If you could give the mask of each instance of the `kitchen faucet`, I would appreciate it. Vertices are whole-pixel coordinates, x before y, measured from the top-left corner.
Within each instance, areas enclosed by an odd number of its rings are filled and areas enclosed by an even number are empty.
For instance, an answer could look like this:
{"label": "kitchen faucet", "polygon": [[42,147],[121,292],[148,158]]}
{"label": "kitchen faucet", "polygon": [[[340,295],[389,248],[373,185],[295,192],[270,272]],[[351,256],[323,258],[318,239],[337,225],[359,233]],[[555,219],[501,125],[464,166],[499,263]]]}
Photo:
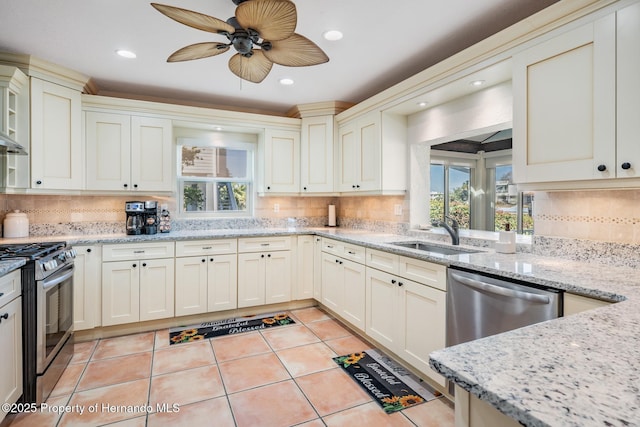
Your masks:
{"label": "kitchen faucet", "polygon": [[[434,221],[432,225],[443,227],[450,235],[452,239],[452,245],[459,245],[459,225],[457,221],[446,214],[443,221]],[[447,224],[447,220],[451,221],[451,225]]]}

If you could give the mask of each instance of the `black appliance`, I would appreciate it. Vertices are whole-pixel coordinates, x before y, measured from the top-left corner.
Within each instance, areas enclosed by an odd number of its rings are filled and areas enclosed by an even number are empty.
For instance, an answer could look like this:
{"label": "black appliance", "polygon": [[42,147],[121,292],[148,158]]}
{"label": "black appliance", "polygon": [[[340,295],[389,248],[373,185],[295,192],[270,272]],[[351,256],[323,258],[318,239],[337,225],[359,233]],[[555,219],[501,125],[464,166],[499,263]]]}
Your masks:
{"label": "black appliance", "polygon": [[149,235],[157,233],[159,224],[158,209],[157,201],[144,201],[144,233]]}
{"label": "black appliance", "polygon": [[29,244],[12,244],[0,245],[0,260],[26,258],[26,264],[21,268],[22,290],[23,334],[23,402],[40,404],[45,401],[53,389],[73,355],[73,279],[75,250],[63,242],[46,242]]}
{"label": "black appliance", "polygon": [[125,201],[126,223],[126,235],[138,235],[143,234],[144,229],[145,209],[145,202],[137,201]]}

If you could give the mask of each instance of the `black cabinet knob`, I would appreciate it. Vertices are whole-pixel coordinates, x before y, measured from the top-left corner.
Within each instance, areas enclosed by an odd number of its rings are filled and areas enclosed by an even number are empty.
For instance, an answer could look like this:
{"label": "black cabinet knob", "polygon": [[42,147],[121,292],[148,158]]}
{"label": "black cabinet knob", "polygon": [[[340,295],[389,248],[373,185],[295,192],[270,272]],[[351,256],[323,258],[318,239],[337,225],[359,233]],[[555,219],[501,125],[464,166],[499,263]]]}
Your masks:
{"label": "black cabinet knob", "polygon": [[143,263],[142,266],[145,267],[148,265],[145,263]]}
{"label": "black cabinet knob", "polygon": [[134,268],[138,267],[136,266],[138,265],[134,263],[132,266]]}
{"label": "black cabinet knob", "polygon": [[42,183],[42,181],[41,180],[37,180],[36,183],[37,185],[41,185]]}
{"label": "black cabinet knob", "polygon": [[270,258],[271,256],[271,254],[269,254],[266,256]]}
{"label": "black cabinet knob", "polygon": [[267,186],[267,190],[270,190],[272,188],[269,186]]}
{"label": "black cabinet knob", "polygon": [[360,188],[360,185],[356,185],[356,188]]}
{"label": "black cabinet knob", "polygon": [[9,314],[10,313],[6,313],[0,316],[0,321],[1,323],[2,319],[6,320],[7,318],[8,320]]}
{"label": "black cabinet knob", "polygon": [[138,188],[138,184],[134,184],[133,186],[134,188]]}
{"label": "black cabinet knob", "polygon": [[261,254],[261,258],[264,258],[266,256],[263,254]]}
{"label": "black cabinet knob", "polygon": [[206,259],[202,259],[201,262],[204,263],[206,262]]}
{"label": "black cabinet knob", "polygon": [[210,262],[213,262],[214,260],[214,258],[210,258]]}
{"label": "black cabinet knob", "polygon": [[89,247],[86,251],[87,253],[91,253],[92,251],[91,247],[90,249]]}
{"label": "black cabinet knob", "polygon": [[393,278],[391,281],[392,284],[395,284],[396,282],[395,278],[394,280]]}
{"label": "black cabinet knob", "polygon": [[0,297],[4,296],[4,293],[2,292],[0,292]]}
{"label": "black cabinet knob", "polygon": [[403,283],[402,282],[398,282],[398,286],[403,286]]}
{"label": "black cabinet knob", "polygon": [[600,165],[598,165],[597,170],[601,172],[604,172],[606,170],[606,166],[602,164]]}
{"label": "black cabinet knob", "polygon": [[627,170],[631,168],[631,167],[630,163],[626,162],[625,162],[623,163],[622,163],[621,167],[623,170]]}
{"label": "black cabinet knob", "polygon": [[352,188],[354,189],[357,187],[354,185],[352,185]]}
{"label": "black cabinet knob", "polygon": [[124,188],[127,188],[128,186],[129,185],[125,183],[124,185],[123,183]]}

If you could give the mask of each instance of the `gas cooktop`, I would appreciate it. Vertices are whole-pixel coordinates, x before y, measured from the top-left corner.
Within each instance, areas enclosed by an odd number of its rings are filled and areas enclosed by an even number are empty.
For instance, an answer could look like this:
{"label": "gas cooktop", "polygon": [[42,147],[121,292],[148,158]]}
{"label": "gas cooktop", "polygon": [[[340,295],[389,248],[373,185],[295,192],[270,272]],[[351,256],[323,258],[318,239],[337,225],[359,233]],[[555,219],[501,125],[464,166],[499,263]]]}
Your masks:
{"label": "gas cooktop", "polygon": [[19,244],[0,244],[0,260],[5,260],[17,258],[27,258],[31,260],[35,260],[41,258],[66,246],[66,242],[47,242],[43,243]]}

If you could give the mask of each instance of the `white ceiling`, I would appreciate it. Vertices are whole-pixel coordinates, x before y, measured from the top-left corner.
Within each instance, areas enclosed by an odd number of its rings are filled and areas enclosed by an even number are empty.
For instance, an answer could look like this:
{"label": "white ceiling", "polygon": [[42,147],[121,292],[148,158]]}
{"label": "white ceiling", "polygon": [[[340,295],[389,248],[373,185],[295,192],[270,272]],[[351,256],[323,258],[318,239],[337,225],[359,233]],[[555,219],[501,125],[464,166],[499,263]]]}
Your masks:
{"label": "white ceiling", "polygon": [[[227,41],[224,37],[190,28],[165,17],[153,8],[148,0],[48,0],[44,1],[2,0],[0,19],[0,51],[28,54],[72,69],[93,78],[100,95],[169,98],[183,101],[283,115],[294,105],[326,101],[359,102],[417,73],[451,55],[552,4],[553,0],[295,0],[298,12],[297,32],[312,40],[326,52],[331,61],[317,66],[296,68],[275,65],[267,78],[259,84],[243,81],[229,71],[227,65],[232,52],[209,58],[179,63],[166,63],[166,58],[176,50],[189,44],[206,41]],[[235,6],[231,0],[154,0],[159,2],[207,14],[225,20],[234,14]],[[321,37],[327,29],[339,29],[345,34],[342,40],[330,43]],[[129,60],[116,56],[115,49],[128,49],[137,52],[137,59]],[[277,81],[282,77],[292,77],[295,81],[294,86],[282,86]]]}

